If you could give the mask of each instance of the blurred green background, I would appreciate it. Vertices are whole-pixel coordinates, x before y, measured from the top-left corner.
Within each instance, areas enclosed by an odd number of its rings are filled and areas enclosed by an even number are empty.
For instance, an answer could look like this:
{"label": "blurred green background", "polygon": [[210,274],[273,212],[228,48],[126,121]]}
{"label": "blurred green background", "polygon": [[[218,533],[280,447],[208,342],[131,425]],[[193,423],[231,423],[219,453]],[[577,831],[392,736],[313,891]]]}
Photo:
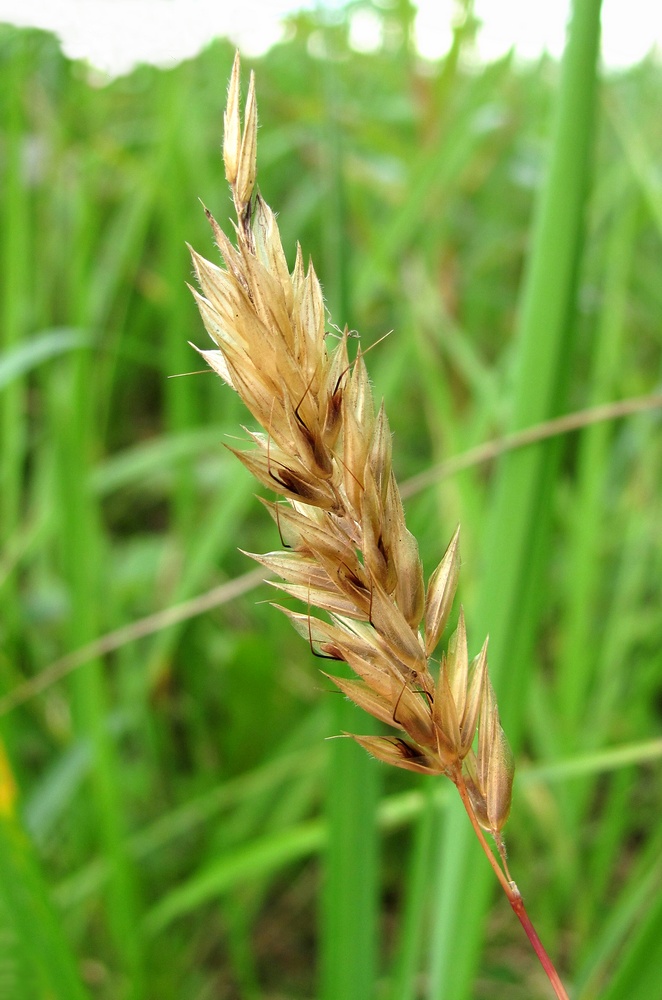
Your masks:
{"label": "blurred green background", "polygon": [[[211,373],[169,378],[201,367],[188,341],[208,346],[191,296],[187,241],[209,257],[215,253],[199,199],[227,230],[231,207],[220,156],[222,109],[234,50],[225,41],[167,72],[145,66],[110,84],[62,56],[52,36],[0,25],[0,997],[119,1000],[543,998],[550,990],[483,859],[474,859],[448,787],[387,770],[331,735],[369,725],[343,705],[287,622],[269,607],[270,591],[238,548],[266,552],[280,543],[249,476],[223,446],[247,419],[235,397]],[[412,9],[404,2],[379,14],[388,21],[383,49],[367,56],[350,50],[347,11],[294,17],[288,39],[251,64],[258,78],[260,190],[276,212],[290,263],[298,240],[314,261],[335,323],[360,330],[364,347],[393,331],[367,358],[377,398],[384,397],[394,435],[395,468],[407,496],[408,519],[430,573],[458,522],[463,525],[462,595],[473,653],[492,633],[496,689],[519,767],[508,838],[512,871],[573,998],[662,998],[662,838],[659,757],[662,752],[662,441],[659,410],[608,421],[517,454],[538,462],[528,490],[516,456],[407,489],[408,479],[505,432],[566,412],[659,391],[661,375],[662,69],[653,61],[603,78],[592,102],[590,58],[578,55],[587,83],[568,90],[565,117],[586,139],[586,162],[556,128],[562,69],[548,58],[527,66],[510,57],[482,67],[467,58],[475,25],[468,16],[443,62],[422,65],[409,44]],[[546,184],[556,152],[562,159],[549,219],[567,213],[577,232],[540,259]],[[555,263],[570,249],[566,293],[557,318],[545,297],[560,285]],[[536,379],[548,365],[554,343],[554,381],[546,396]]]}

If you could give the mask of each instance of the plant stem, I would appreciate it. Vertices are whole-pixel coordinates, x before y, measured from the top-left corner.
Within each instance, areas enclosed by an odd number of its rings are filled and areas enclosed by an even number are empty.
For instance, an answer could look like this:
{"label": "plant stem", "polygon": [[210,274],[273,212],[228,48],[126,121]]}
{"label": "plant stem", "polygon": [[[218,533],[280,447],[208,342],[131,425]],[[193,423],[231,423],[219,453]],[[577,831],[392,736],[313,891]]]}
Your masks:
{"label": "plant stem", "polygon": [[521,894],[515,882],[507,877],[498,862],[486,839],[482,829],[476,817],[462,774],[458,771],[452,778],[458,790],[463,804],[480,844],[529,940],[559,1000],[570,1000],[552,961],[545,949],[526,910]]}

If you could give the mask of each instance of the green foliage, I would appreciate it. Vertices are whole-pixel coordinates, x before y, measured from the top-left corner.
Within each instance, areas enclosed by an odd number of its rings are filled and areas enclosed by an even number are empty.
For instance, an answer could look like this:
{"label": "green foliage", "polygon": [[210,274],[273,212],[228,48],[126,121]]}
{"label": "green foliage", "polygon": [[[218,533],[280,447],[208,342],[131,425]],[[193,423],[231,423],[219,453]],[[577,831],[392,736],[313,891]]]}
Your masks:
{"label": "green foliage", "polygon": [[[0,717],[8,777],[0,760],[0,811],[11,811],[11,774],[19,790],[14,814],[0,829],[0,993],[16,1000],[310,997],[317,994],[317,956],[325,956],[324,996],[349,996],[331,957],[343,947],[357,998],[545,997],[547,988],[504,901],[490,895],[486,937],[481,901],[492,890],[456,853],[465,828],[442,791],[402,774],[382,774],[376,836],[371,825],[379,764],[360,777],[325,738],[349,728],[306,646],[268,605],[270,590],[265,586],[198,615],[160,622],[80,665]],[[231,212],[220,160],[221,113],[234,50],[224,41],[169,72],[145,67],[109,84],[64,59],[50,35],[1,27],[0,32],[0,700],[68,654],[129,623],[189,600],[253,568],[237,550],[277,549],[278,533],[253,495],[254,483],[222,445],[246,418],[235,398],[210,374],[168,378],[201,367],[188,341],[207,347],[184,281],[191,276],[185,241],[212,252],[200,198],[223,224]],[[393,331],[367,358],[378,396],[386,397],[400,481],[498,434],[549,415],[656,391],[661,369],[659,256],[661,241],[659,67],[650,61],[602,83],[591,182],[571,206],[570,222],[587,224],[573,287],[561,311],[545,303],[567,239],[538,271],[539,334],[525,333],[528,303],[517,316],[523,274],[530,272],[534,206],[560,141],[551,126],[560,68],[548,59],[527,67],[509,57],[479,71],[463,58],[472,24],[458,28],[452,54],[438,66],[420,66],[406,43],[408,4],[385,11],[388,45],[368,56],[347,47],[347,14],[293,19],[291,37],[255,63],[260,114],[259,184],[276,211],[290,261],[297,239],[314,260],[336,323],[360,330],[364,347]],[[515,488],[529,452],[497,469],[474,467],[411,497],[407,513],[429,572],[462,521],[462,592],[475,654],[487,629],[501,650],[495,679],[501,714],[520,748],[508,840],[512,867],[535,923],[576,1000],[654,996],[662,957],[660,814],[662,567],[659,418],[655,412],[595,426],[555,441],[536,484]],[[529,394],[548,319],[561,325],[552,396]],[[361,928],[341,925],[348,892],[361,902]],[[528,524],[509,566],[515,535],[504,531],[503,512]],[[443,950],[462,959],[462,986],[452,979]],[[321,907],[321,855],[334,874]],[[526,636],[513,631],[513,607],[526,615]],[[361,822],[348,830],[348,803]]]}

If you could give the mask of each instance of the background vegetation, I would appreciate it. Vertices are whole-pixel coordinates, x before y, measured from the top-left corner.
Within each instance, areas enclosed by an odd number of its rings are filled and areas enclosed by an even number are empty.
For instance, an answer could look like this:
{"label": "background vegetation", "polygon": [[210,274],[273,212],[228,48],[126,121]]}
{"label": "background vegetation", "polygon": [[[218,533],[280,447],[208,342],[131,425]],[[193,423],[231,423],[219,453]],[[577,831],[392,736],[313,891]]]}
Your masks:
{"label": "background vegetation", "polygon": [[[168,72],[145,67],[109,84],[62,56],[52,36],[0,26],[1,317],[0,392],[0,995],[8,1000],[298,998],[543,998],[549,990],[508,907],[466,848],[467,822],[453,810],[448,788],[381,768],[348,743],[324,742],[343,728],[366,732],[366,720],[341,721],[345,707],[289,625],[266,604],[271,594],[237,546],[254,551],[276,549],[279,540],[246,472],[222,446],[245,418],[236,399],[211,374],[168,378],[201,367],[187,341],[206,346],[196,308],[183,283],[191,276],[185,241],[213,253],[200,198],[223,224],[231,212],[220,160],[221,111],[234,50],[224,41]],[[412,9],[404,2],[384,9],[384,47],[370,56],[349,49],[346,14],[294,18],[289,37],[255,65],[260,113],[259,184],[278,217],[290,261],[297,239],[315,261],[335,323],[360,329],[364,346],[393,331],[368,357],[377,397],[385,396],[401,483],[513,427],[523,340],[514,334],[538,196],[554,154],[552,114],[561,73],[556,63],[473,65],[469,17],[442,64],[420,65],[408,43]],[[544,490],[509,505],[531,523],[517,580],[509,580],[511,534],[497,522],[494,463],[408,487],[408,516],[429,572],[460,520],[463,534],[462,594],[475,653],[488,629],[501,649],[496,689],[519,763],[513,812],[507,831],[513,870],[538,928],[576,1000],[662,997],[662,797],[658,759],[662,750],[662,442],[659,410],[598,424],[533,449],[549,474]],[[661,373],[662,69],[652,60],[600,83],[591,183],[579,210],[587,226],[549,415],[659,391]],[[485,577],[498,589],[502,575],[519,612],[508,627],[485,601]]]}

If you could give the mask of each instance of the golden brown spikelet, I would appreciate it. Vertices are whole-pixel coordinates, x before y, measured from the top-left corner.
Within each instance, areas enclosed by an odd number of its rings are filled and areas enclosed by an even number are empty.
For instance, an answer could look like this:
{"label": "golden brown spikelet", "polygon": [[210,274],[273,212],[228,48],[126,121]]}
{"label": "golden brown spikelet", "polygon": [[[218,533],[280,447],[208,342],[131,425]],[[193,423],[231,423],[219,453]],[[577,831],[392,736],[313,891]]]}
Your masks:
{"label": "golden brown spikelet", "polygon": [[[252,556],[282,579],[273,586],[307,605],[306,613],[282,609],[317,655],[347,662],[358,679],[331,679],[350,700],[403,735],[353,737],[374,756],[390,765],[422,773],[445,774],[467,790],[478,821],[498,837],[509,811],[513,768],[487,673],[487,643],[470,663],[463,611],[440,664],[431,660],[449,620],[459,576],[459,530],[455,534],[426,588],[417,542],[406,527],[402,501],[392,468],[392,441],[384,404],[376,412],[362,349],[350,362],[347,329],[339,338],[326,335],[323,294],[312,264],[305,270],[299,247],[292,274],[288,270],[274,213],[254,189],[256,173],[257,114],[254,79],[252,75],[241,127],[239,57],[235,58],[224,121],[224,164],[237,215],[235,247],[209,215],[224,267],[215,266],[192,250],[193,265],[201,291],[193,294],[216,349],[200,352],[212,369],[239,395],[262,430],[247,432],[252,448],[232,451],[261,483],[281,497],[278,503],[265,502],[289,550]],[[310,614],[313,607],[328,616],[328,621]]]}

